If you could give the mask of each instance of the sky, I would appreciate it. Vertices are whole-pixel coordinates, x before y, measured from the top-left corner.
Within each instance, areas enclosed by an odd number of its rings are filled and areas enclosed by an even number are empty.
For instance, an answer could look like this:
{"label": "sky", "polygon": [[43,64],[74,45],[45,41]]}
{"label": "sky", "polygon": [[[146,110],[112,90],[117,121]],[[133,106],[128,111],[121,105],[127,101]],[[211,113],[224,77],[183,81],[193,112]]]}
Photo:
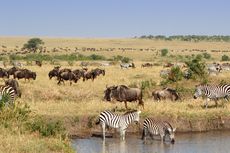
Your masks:
{"label": "sky", "polygon": [[124,38],[145,35],[189,35],[193,34],[198,35],[230,35],[230,0],[0,0],[0,36],[36,36],[59,37],[72,37],[95,38],[99,37]]}

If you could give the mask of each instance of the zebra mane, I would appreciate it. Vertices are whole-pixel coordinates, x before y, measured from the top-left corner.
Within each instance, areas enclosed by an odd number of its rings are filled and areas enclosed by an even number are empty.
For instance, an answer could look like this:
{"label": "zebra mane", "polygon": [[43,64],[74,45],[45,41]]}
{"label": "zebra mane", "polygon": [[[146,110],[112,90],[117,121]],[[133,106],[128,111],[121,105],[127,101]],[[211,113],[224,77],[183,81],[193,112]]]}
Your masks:
{"label": "zebra mane", "polygon": [[173,128],[171,124],[167,121],[163,121],[171,128],[172,131],[173,129]]}
{"label": "zebra mane", "polygon": [[137,110],[130,110],[132,111],[128,111],[123,114],[124,115],[126,115],[132,113],[137,112]]}

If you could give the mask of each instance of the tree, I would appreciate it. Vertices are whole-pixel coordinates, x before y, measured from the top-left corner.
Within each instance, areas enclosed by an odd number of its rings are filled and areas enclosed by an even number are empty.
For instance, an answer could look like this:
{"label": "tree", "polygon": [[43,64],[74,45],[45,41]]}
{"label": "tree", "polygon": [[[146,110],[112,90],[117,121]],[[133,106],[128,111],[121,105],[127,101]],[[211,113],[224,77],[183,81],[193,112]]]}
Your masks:
{"label": "tree", "polygon": [[30,38],[26,44],[25,43],[23,48],[25,49],[28,49],[29,51],[36,52],[38,48],[39,49],[40,49],[44,43],[40,38],[31,38],[31,40]]}

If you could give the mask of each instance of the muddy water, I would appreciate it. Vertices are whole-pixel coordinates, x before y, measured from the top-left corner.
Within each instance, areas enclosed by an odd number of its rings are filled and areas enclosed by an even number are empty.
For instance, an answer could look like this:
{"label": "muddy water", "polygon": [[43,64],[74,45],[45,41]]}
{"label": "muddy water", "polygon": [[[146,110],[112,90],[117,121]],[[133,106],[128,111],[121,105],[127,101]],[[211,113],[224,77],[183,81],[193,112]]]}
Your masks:
{"label": "muddy water", "polygon": [[180,134],[176,134],[176,141],[174,145],[168,142],[162,144],[161,141],[157,140],[152,141],[151,139],[148,139],[147,143],[143,145],[143,141],[140,138],[140,136],[131,135],[127,135],[125,141],[120,141],[119,137],[117,138],[107,138],[105,142],[103,143],[102,139],[93,137],[89,139],[79,139],[73,140],[72,145],[77,153],[230,153],[230,131],[216,131],[212,132],[198,133]]}

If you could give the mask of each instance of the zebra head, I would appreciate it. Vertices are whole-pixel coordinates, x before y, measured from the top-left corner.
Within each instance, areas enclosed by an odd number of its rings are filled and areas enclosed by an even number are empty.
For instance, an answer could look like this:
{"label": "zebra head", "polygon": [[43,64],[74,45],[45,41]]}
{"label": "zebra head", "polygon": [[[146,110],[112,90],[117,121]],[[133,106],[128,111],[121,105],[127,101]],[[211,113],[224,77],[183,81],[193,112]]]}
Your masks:
{"label": "zebra head", "polygon": [[124,115],[126,116],[130,116],[128,118],[132,119],[130,120],[135,122],[138,123],[139,123],[140,117],[139,116],[141,112],[142,111],[136,110],[132,111],[130,111],[125,113]]}
{"label": "zebra head", "polygon": [[202,95],[202,88],[203,90],[202,85],[197,85],[199,86],[196,86],[195,92],[193,98],[196,99]]}
{"label": "zebra head", "polygon": [[170,139],[171,143],[173,143],[174,145],[175,141],[175,135],[174,134],[176,130],[176,128],[169,127],[168,130],[168,135]]}
{"label": "zebra head", "polygon": [[138,123],[139,123],[139,119],[140,117],[139,116],[141,112],[140,110],[135,112],[135,116],[134,121]]}

